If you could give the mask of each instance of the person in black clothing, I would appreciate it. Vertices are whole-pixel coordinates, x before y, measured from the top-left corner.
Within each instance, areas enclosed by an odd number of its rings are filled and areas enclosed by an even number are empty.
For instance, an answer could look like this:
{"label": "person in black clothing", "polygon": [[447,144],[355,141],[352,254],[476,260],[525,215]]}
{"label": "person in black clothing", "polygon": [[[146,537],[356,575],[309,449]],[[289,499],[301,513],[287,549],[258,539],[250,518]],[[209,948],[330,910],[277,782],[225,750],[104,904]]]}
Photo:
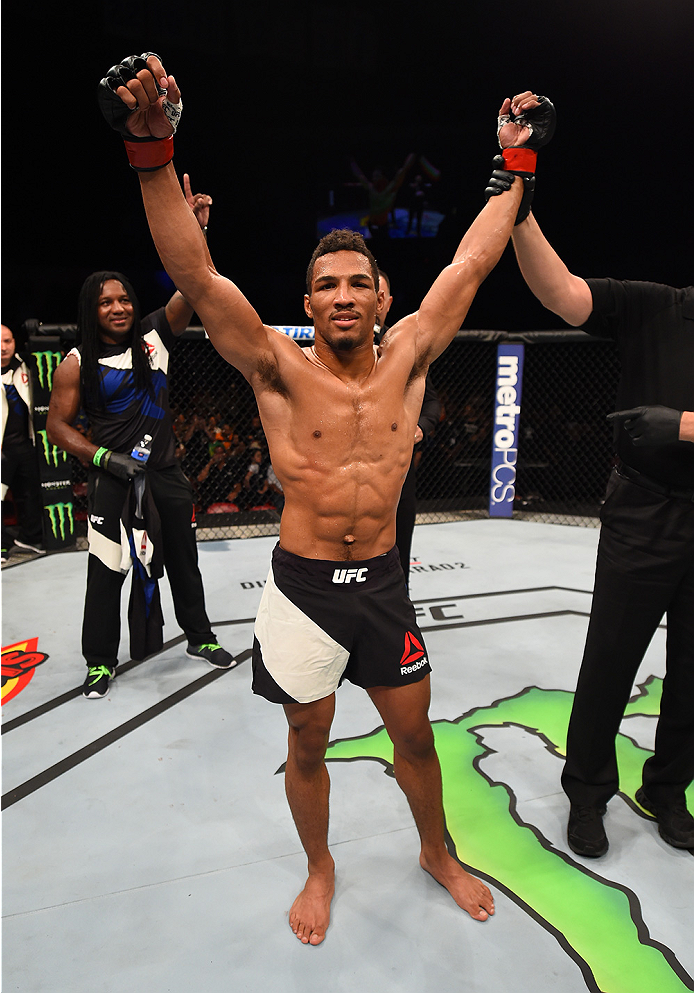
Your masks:
{"label": "person in black clothing", "polygon": [[[441,411],[441,405],[437,394],[431,382],[431,377],[427,375],[425,383],[425,391],[422,406],[415,433],[415,443],[409,469],[403,485],[396,515],[396,544],[408,589],[412,538],[416,517],[416,473],[421,454],[421,447],[424,440],[432,434],[438,422]],[[389,329],[385,322],[393,300],[389,276],[379,267],[379,278],[385,286],[385,295],[382,303],[377,310],[377,322],[374,332],[375,341],[378,345]]]}
{"label": "person in black clothing", "polygon": [[2,527],[2,561],[6,562],[13,547],[21,551],[44,555],[42,519],[43,511],[39,470],[35,447],[30,369],[23,358],[17,353],[14,335],[9,327],[1,325],[2,403],[2,497],[11,489],[15,505],[19,532],[16,539]]}
{"label": "person in black clothing", "polygon": [[[56,372],[47,421],[48,440],[93,466],[88,479],[88,509],[89,561],[81,647],[89,669],[82,692],[87,699],[104,697],[115,674],[120,633],[120,591],[130,563],[129,552],[121,549],[121,519],[135,477],[143,472],[161,523],[161,548],[178,621],[188,639],[187,654],[221,668],[230,668],[236,661],[215,641],[205,609],[203,584],[198,565],[191,486],[175,459],[175,445],[167,386],[168,355],[177,335],[186,329],[194,311],[177,291],[164,307],[140,319],[138,301],[128,280],[121,273],[104,271],[89,275],[80,292],[78,322],[81,344],[70,351]],[[145,468],[129,455],[146,434],[151,436],[151,454]],[[72,426],[82,405],[92,425],[92,442]],[[198,220],[206,227],[205,211],[197,210]],[[186,176],[186,194],[191,193]],[[191,209],[197,202],[190,196]]]}
{"label": "person in black clothing", "polygon": [[615,339],[622,359],[616,412],[608,415],[614,426],[616,458],[602,511],[594,592],[587,638],[570,721],[562,784],[571,804],[568,828],[568,845],[579,855],[598,858],[609,849],[603,822],[606,805],[619,786],[615,741],[639,665],[663,616],[667,614],[667,657],[654,754],[644,763],[642,785],[634,796],[639,805],[656,817],[661,837],[674,847],[694,848],[694,819],[687,809],[685,791],[694,777],[694,286],[679,289],[654,283],[581,278],[572,274],[547,242],[532,214],[514,229],[514,246],[524,280],[546,308],[591,334]]}

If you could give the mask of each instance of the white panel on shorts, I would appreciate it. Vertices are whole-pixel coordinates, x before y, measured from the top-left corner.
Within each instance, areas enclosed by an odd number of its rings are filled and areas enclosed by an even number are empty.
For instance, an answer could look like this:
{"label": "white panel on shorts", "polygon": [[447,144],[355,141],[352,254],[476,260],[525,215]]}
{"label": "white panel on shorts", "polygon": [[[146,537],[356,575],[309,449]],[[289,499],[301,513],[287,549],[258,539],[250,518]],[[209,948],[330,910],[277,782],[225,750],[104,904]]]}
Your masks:
{"label": "white panel on shorts", "polygon": [[321,699],[335,692],[349,657],[349,651],[334,640],[285,596],[276,585],[271,566],[259,607],[255,623],[255,635],[261,647],[264,666],[279,686],[298,703],[306,703]]}
{"label": "white panel on shorts", "polygon": [[96,556],[106,567],[115,572],[126,574],[130,569],[132,564],[130,554],[129,540],[122,523],[120,523],[121,537],[121,543],[115,542],[93,528],[90,521],[88,521],[88,545],[89,553]]}

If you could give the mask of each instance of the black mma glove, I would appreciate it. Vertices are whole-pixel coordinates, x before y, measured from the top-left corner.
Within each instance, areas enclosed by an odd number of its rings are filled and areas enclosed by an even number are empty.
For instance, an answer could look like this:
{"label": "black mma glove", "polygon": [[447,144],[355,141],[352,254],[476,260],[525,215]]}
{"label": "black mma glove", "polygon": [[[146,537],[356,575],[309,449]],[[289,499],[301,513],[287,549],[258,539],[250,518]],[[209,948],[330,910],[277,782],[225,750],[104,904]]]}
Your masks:
{"label": "black mma glove", "polygon": [[[139,56],[130,56],[117,65],[112,67],[100,82],[98,88],[98,103],[104,117],[111,127],[123,136],[130,164],[137,171],[154,171],[167,165],[173,158],[173,135],[166,138],[146,137],[138,137],[128,131],[126,121],[133,110],[127,107],[116,93],[117,88],[126,85],[129,80],[134,79],[139,71],[148,68],[146,58],[157,53],[147,52]],[[182,103],[174,104],[165,99],[162,108],[175,133],[181,115]],[[166,92],[157,84],[160,95]]]}
{"label": "black mma glove", "polygon": [[528,139],[523,145],[503,148],[501,156],[496,156],[493,162],[495,168],[485,193],[487,201],[490,196],[497,195],[509,189],[512,184],[512,177],[519,176],[523,181],[524,187],[523,196],[514,225],[517,225],[526,219],[530,211],[535,187],[535,174],[537,150],[549,142],[556,128],[556,111],[551,101],[543,96],[538,96],[538,106],[524,112],[516,118],[512,114],[499,116],[498,120],[497,135],[505,124],[512,120],[517,124],[528,128],[530,132]]}
{"label": "black mma glove", "polygon": [[93,457],[93,464],[109,472],[118,478],[129,481],[145,471],[144,465],[126,454],[116,452],[100,447]]}
{"label": "black mma glove", "polygon": [[513,172],[506,169],[503,155],[496,155],[493,160],[494,169],[490,178],[489,183],[485,190],[485,201],[489,200],[491,196],[498,195],[511,189],[515,176],[519,176],[523,182],[523,194],[514,223],[514,227],[526,219],[530,211],[535,187],[535,175],[531,172]]}
{"label": "black mma glove", "polygon": [[506,152],[530,150],[535,152],[550,141],[556,129],[556,111],[551,101],[543,96],[537,96],[538,106],[525,111],[520,115],[516,117],[512,114],[499,116],[498,121],[497,135],[503,126],[511,120],[515,124],[529,128],[530,134],[526,142],[520,146],[511,146],[503,151],[505,162],[509,168],[512,159],[506,157]]}
{"label": "black mma glove", "polygon": [[641,406],[627,410],[617,411],[606,416],[610,423],[622,423],[624,428],[636,447],[668,445],[678,441],[682,416],[682,412],[663,406],[656,405],[652,406]]}

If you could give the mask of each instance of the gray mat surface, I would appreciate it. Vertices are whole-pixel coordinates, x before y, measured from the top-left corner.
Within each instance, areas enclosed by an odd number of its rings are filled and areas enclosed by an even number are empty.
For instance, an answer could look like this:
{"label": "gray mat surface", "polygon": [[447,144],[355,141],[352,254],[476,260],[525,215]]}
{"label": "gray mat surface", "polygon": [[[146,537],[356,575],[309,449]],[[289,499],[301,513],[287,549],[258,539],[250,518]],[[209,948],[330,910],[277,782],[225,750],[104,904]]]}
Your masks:
{"label": "gray mat surface", "polygon": [[[461,990],[477,993],[608,990],[612,993],[647,993],[693,989],[694,858],[661,842],[653,822],[638,812],[628,791],[612,800],[605,820],[611,844],[607,857],[593,862],[574,857],[564,842],[567,802],[560,788],[561,740],[585,638],[598,533],[594,530],[510,521],[474,521],[416,528],[411,589],[433,666],[431,714],[443,767],[448,828],[460,859],[486,878],[494,892],[497,914],[484,925],[471,921],[418,865],[417,837],[408,808],[382,756],[379,718],[365,693],[347,683],[340,689],[330,751],[332,846],[339,874],[332,921],[325,944],[313,949],[299,944],[287,924],[287,912],[305,877],[305,861],[288,811],[280,769],[287,750],[283,712],[250,692],[250,661],[222,674],[186,657],[165,581],[162,586],[167,648],[155,657],[120,673],[105,700],[85,701],[77,692],[84,676],[79,644],[87,553],[54,555],[3,572],[3,647],[38,639],[35,650],[48,656],[25,687],[3,707],[3,838],[4,990],[26,993],[185,993],[234,991],[406,993]],[[234,654],[247,653],[274,537],[199,545],[208,609],[220,642]],[[645,756],[652,747],[655,718],[633,707],[621,730]],[[658,630],[637,678],[639,685],[655,686],[664,673],[665,628]],[[129,661],[125,628],[120,663]]]}

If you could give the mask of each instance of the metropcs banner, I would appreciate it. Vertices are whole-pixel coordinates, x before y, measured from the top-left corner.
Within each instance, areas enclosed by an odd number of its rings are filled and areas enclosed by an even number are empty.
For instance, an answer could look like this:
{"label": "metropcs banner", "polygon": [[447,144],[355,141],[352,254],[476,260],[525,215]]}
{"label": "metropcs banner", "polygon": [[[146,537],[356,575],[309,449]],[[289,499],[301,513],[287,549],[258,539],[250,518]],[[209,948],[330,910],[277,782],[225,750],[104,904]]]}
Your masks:
{"label": "metropcs banner", "polygon": [[489,504],[490,517],[511,517],[514,503],[522,386],[524,351],[524,344],[499,344],[497,351],[497,360],[490,485]]}

